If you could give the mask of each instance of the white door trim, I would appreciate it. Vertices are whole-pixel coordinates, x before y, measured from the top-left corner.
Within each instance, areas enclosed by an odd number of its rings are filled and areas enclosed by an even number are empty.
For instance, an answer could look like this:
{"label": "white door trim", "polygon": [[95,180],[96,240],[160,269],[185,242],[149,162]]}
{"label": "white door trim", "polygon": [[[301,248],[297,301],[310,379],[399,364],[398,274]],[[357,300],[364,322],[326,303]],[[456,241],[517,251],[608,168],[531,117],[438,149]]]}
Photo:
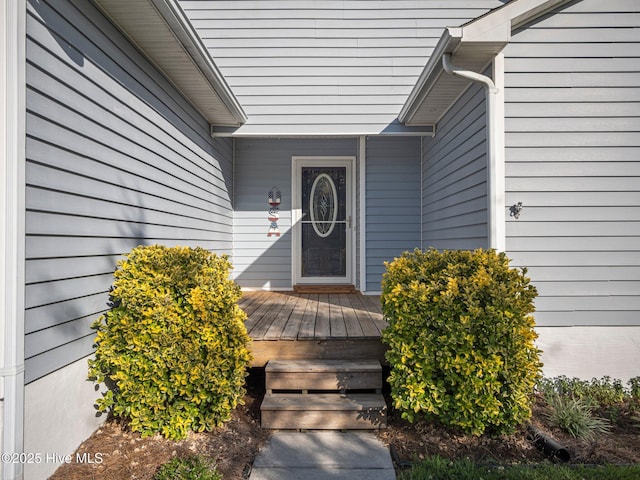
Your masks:
{"label": "white door trim", "polygon": [[[292,156],[292,190],[291,194],[292,206],[292,244],[291,248],[292,258],[292,279],[293,285],[300,284],[353,284],[356,267],[356,244],[355,227],[356,223],[355,198],[356,188],[355,171],[356,157],[352,156]],[[301,243],[301,216],[302,202],[300,185],[302,168],[311,166],[346,167],[346,177],[348,186],[346,211],[349,219],[347,223],[346,253],[347,261],[345,277],[302,277],[301,270],[301,260],[302,256]]]}

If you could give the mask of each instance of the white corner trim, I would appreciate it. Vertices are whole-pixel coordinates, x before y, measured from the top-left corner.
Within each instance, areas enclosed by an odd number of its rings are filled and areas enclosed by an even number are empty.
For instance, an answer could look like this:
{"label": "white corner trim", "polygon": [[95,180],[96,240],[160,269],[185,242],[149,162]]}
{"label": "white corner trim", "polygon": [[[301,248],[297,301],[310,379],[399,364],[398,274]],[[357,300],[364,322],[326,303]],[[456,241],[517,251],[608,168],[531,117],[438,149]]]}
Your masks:
{"label": "white corner trim", "polygon": [[[24,353],[25,215],[25,135],[26,0],[0,0],[0,184],[0,307],[0,365],[3,375],[0,379],[0,396],[3,400],[1,427],[3,453],[22,453],[24,446]],[[22,464],[2,462],[1,475],[3,479],[23,479],[23,469]]]}
{"label": "white corner trim", "polygon": [[366,293],[367,284],[366,283],[367,266],[366,243],[366,136],[361,136],[359,140],[358,158],[359,166],[359,194],[360,212],[358,229],[360,250],[360,272],[359,285],[361,293]]}

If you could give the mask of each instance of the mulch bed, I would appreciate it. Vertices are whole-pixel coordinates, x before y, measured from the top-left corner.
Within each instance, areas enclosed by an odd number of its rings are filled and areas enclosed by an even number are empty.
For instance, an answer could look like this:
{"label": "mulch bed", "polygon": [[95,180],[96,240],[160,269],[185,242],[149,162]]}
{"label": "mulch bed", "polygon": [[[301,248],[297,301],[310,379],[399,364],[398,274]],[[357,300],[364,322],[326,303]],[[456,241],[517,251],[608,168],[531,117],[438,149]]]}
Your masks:
{"label": "mulch bed", "polygon": [[[130,432],[123,423],[112,419],[107,422],[78,448],[77,453],[102,454],[102,464],[65,464],[52,476],[51,480],[151,480],[159,467],[174,457],[201,454],[214,459],[225,480],[240,480],[246,477],[254,458],[269,436],[269,432],[260,428],[259,411],[261,400],[260,377],[245,397],[245,405],[236,409],[230,422],[210,433],[192,433],[186,440],[175,442],[156,436],[142,439],[139,434]],[[379,432],[380,439],[390,446],[398,458],[405,461],[414,461],[434,455],[452,459],[467,458],[479,464],[541,463],[548,460],[528,439],[524,426],[512,435],[472,437],[426,422],[409,423],[401,419],[399,414],[391,410],[388,421],[388,428]],[[640,463],[640,429],[624,419],[614,426],[611,434],[599,437],[593,442],[577,440],[547,424],[542,402],[535,402],[533,424],[543,432],[555,439],[571,453],[571,463],[594,464],[621,464]]]}
{"label": "mulch bed", "polygon": [[191,433],[186,440],[178,441],[168,440],[159,435],[144,438],[128,429],[125,423],[111,418],[77,449],[77,454],[89,453],[94,458],[97,453],[102,454],[101,463],[71,463],[62,465],[49,480],[151,480],[160,466],[177,456],[183,457],[199,454],[213,459],[225,480],[244,479],[258,451],[265,443],[269,433],[260,427],[259,412],[261,396],[251,391],[244,397],[245,405],[238,407],[233,413],[232,419],[222,427],[207,433]]}
{"label": "mulch bed", "polygon": [[[432,423],[418,422],[411,424],[401,419],[399,413],[391,412],[389,420],[389,429],[380,433],[380,437],[393,448],[398,458],[410,462],[437,455],[449,459],[469,459],[476,463],[488,465],[503,464],[538,463],[549,461],[527,438],[527,427],[522,427],[510,435],[476,437],[465,435]],[[549,424],[546,418],[544,402],[538,398],[534,405],[532,423],[538,430],[555,440],[570,452],[571,457],[570,464],[631,464],[640,463],[640,428],[634,425],[624,416],[614,425],[610,434],[597,437],[593,442],[576,439]]]}

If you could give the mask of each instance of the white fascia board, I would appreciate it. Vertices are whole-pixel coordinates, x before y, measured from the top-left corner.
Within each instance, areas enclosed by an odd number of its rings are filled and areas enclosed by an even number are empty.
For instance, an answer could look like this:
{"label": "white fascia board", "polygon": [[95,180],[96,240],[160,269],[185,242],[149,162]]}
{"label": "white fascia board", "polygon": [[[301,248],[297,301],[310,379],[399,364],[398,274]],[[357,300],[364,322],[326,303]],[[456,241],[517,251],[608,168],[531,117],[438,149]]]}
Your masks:
{"label": "white fascia board", "polygon": [[150,0],[158,12],[169,26],[171,30],[188,52],[203,74],[208,80],[222,101],[236,120],[238,125],[243,124],[247,121],[247,116],[222,74],[211,58],[201,39],[176,0]]}
{"label": "white fascia board", "polygon": [[513,30],[533,20],[547,12],[572,0],[514,0],[495,10],[470,22],[463,26],[464,33],[462,41],[488,42],[495,41],[509,41]]}
{"label": "white fascia board", "polygon": [[313,124],[297,125],[275,124],[277,125],[263,124],[254,125],[249,122],[241,127],[211,126],[210,135],[216,138],[261,138],[266,137],[289,138],[316,138],[339,137],[356,137],[373,135],[380,136],[434,136],[435,128],[433,124],[417,126],[406,126],[396,122],[385,125],[377,125],[370,128],[358,124],[340,125]]}

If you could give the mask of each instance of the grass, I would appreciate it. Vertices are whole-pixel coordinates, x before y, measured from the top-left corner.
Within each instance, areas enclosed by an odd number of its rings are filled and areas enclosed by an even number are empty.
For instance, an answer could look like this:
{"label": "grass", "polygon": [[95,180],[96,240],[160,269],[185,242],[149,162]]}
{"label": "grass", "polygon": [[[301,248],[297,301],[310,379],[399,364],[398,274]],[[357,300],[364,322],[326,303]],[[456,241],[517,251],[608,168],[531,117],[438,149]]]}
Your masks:
{"label": "grass", "polygon": [[425,460],[415,466],[411,469],[400,473],[397,480],[610,480],[632,480],[640,478],[640,465],[624,466],[566,466],[549,464],[496,467],[479,466],[468,460],[459,460],[451,461],[437,456]]}
{"label": "grass", "polygon": [[169,462],[160,467],[153,478],[156,480],[221,480],[222,476],[216,471],[215,466],[210,463],[207,459],[201,456],[193,456],[185,458],[175,458]]}

